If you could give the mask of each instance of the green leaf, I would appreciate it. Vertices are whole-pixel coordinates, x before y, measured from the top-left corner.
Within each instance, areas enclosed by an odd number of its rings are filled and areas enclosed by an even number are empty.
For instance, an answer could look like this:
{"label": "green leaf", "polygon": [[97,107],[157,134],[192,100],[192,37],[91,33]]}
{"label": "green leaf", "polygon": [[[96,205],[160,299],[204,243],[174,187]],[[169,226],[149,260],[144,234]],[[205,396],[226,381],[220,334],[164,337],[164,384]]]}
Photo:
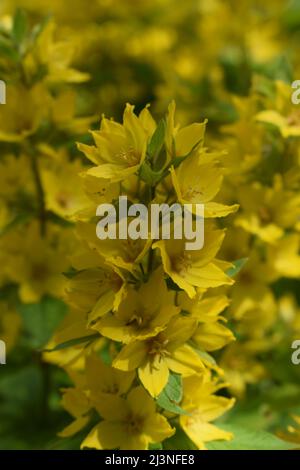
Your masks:
{"label": "green leaf", "polygon": [[21,44],[25,37],[27,33],[28,29],[28,25],[27,16],[24,10],[22,9],[17,9],[17,10],[14,17],[12,31],[12,36],[15,42],[19,45]]}
{"label": "green leaf", "polygon": [[218,365],[217,364],[213,356],[212,356],[208,353],[205,351],[198,349],[193,343],[193,347],[196,351],[198,355],[202,358],[204,363],[209,364],[214,366]]}
{"label": "green leaf", "polygon": [[112,359],[110,349],[111,342],[109,341],[107,341],[104,347],[98,352],[99,356],[105,364],[110,366],[112,363]]}
{"label": "green leaf", "polygon": [[5,284],[1,287],[0,292],[0,301],[4,300],[9,302],[14,303],[15,299],[17,298],[18,286],[14,284]]}
{"label": "green leaf", "polygon": [[149,450],[162,450],[163,448],[162,443],[155,443],[151,444],[150,442],[149,447],[148,451]]}
{"label": "green leaf", "polygon": [[78,270],[72,267],[69,270],[62,273],[67,279],[71,279],[75,277],[81,272],[82,272],[82,270]]}
{"label": "green leaf", "polygon": [[226,271],[226,274],[230,277],[235,277],[241,270],[247,262],[248,260],[248,258],[244,258],[237,260],[232,263],[234,266]]}
{"label": "green leaf", "polygon": [[259,430],[252,430],[234,425],[222,424],[221,427],[226,431],[234,433],[234,438],[230,441],[214,441],[207,444],[207,447],[211,450],[287,450],[291,449],[295,446],[280,439],[274,435],[268,432]]}
{"label": "green leaf", "polygon": [[197,448],[184,432],[179,426],[175,424],[176,432],[173,436],[163,441],[163,448],[166,450],[197,450]]}
{"label": "green leaf", "polygon": [[[28,436],[30,427],[36,422],[41,411],[41,405],[43,397],[43,375],[41,369],[34,364],[29,362],[16,369],[11,369],[10,366],[6,366],[11,370],[4,376],[0,375],[0,412],[1,416],[0,429],[0,449],[3,450],[5,445],[9,445],[10,448],[13,447],[15,438],[21,438],[22,426],[24,430],[24,434]],[[3,443],[5,436],[11,438],[12,443]],[[18,433],[14,432],[18,427]]]}
{"label": "green leaf", "polygon": [[141,166],[139,170],[139,176],[142,181],[151,186],[155,186],[156,183],[162,178],[163,174],[163,172],[159,171],[159,172],[152,170],[152,169],[147,162],[144,162]]}
{"label": "green leaf", "polygon": [[29,344],[32,348],[39,349],[43,348],[47,343],[62,320],[67,312],[67,307],[65,303],[58,299],[50,297],[44,297],[39,303],[33,304],[19,304],[17,308],[23,320],[23,328]]}
{"label": "green leaf", "polygon": [[183,410],[178,404],[182,399],[182,380],[180,375],[174,374],[170,374],[168,382],[166,386],[157,399],[157,404],[167,411],[178,414],[189,414]]}
{"label": "green leaf", "polygon": [[19,214],[15,217],[6,225],[0,230],[0,236],[4,236],[5,235],[11,230],[15,228],[20,225],[25,224],[30,220],[31,216],[31,214],[27,213],[21,213],[23,214]]}
{"label": "green leaf", "polygon": [[53,348],[51,349],[46,349],[43,351],[48,352],[52,352],[62,350],[67,348],[72,347],[85,343],[98,339],[100,336],[97,332],[96,334],[88,335],[83,337],[75,338],[59,344]]}
{"label": "green leaf", "polygon": [[157,404],[163,409],[172,413],[179,414],[183,414],[188,415],[188,413],[175,403],[171,401],[164,391],[158,396],[157,400]]}
{"label": "green leaf", "polygon": [[253,86],[253,90],[258,93],[270,99],[275,100],[276,94],[276,90],[274,81],[262,75],[259,75],[254,81]]}
{"label": "green leaf", "polygon": [[74,225],[74,223],[68,220],[61,217],[55,213],[51,211],[47,211],[47,213],[46,214],[49,221],[53,222],[53,223],[62,227],[73,227]]}
{"label": "green leaf", "polygon": [[264,71],[269,78],[273,80],[281,80],[289,84],[293,81],[293,68],[289,59],[286,55],[279,55],[274,59],[266,65]]}
{"label": "green leaf", "polygon": [[169,398],[173,401],[177,403],[179,403],[182,399],[183,392],[182,389],[182,380],[180,375],[176,374],[170,374],[168,382],[165,388],[165,391]]}
{"label": "green leaf", "polygon": [[17,53],[11,41],[3,37],[0,37],[0,53],[7,57],[13,61],[16,62],[18,59],[19,58]]}
{"label": "green leaf", "polygon": [[35,41],[38,37],[45,29],[48,24],[51,20],[53,16],[51,15],[53,14],[49,14],[43,18],[42,21],[34,26],[31,32],[31,37],[32,41]]}
{"label": "green leaf", "polygon": [[172,166],[176,169],[187,157],[188,156],[184,156],[182,157],[175,157],[172,161]]}
{"label": "green leaf", "polygon": [[176,169],[184,160],[191,156],[196,149],[202,144],[203,140],[203,138],[201,138],[192,148],[186,155],[173,158],[169,166],[171,167],[172,166]]}
{"label": "green leaf", "polygon": [[172,279],[172,278],[169,277],[165,279],[167,286],[168,289],[174,291],[179,292],[184,290],[178,286]]}
{"label": "green leaf", "polygon": [[291,0],[286,6],[283,11],[282,14],[282,19],[283,25],[284,27],[292,32],[294,31],[295,32],[299,29],[300,25],[300,1],[298,0]]}
{"label": "green leaf", "polygon": [[156,160],[159,155],[164,144],[165,134],[166,128],[166,124],[164,119],[163,119],[161,120],[160,120],[154,133],[148,145],[147,152],[147,154],[151,160],[156,161]]}

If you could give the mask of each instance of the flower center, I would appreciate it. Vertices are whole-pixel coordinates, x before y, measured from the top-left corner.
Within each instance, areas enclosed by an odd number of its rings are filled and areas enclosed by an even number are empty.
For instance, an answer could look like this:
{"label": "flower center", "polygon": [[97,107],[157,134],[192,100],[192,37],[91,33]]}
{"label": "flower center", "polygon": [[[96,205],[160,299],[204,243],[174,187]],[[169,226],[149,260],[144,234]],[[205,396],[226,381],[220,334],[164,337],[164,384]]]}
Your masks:
{"label": "flower center", "polygon": [[136,259],[140,252],[140,240],[134,240],[130,238],[129,238],[125,240],[122,240],[122,245],[126,252],[127,258],[129,261],[133,261]]}
{"label": "flower center", "polygon": [[262,223],[267,224],[271,222],[273,218],[270,209],[265,206],[261,206],[258,210],[258,212],[260,219]]}
{"label": "flower center", "polygon": [[253,278],[252,274],[248,271],[242,271],[240,274],[239,279],[241,283],[246,284],[251,284],[253,282]]}
{"label": "flower center", "polygon": [[[111,272],[106,272],[104,275],[104,281],[105,283],[110,284],[111,287],[114,292],[118,292],[122,286],[123,281],[122,280],[118,275],[117,273]],[[100,282],[101,287],[103,284],[103,282]]]}
{"label": "flower center", "polygon": [[126,430],[130,435],[134,435],[139,434],[141,433],[143,429],[144,419],[140,416],[135,415],[133,414],[129,414],[126,420],[125,425]]}
{"label": "flower center", "polygon": [[68,208],[70,204],[70,200],[67,194],[63,192],[61,192],[56,195],[56,201],[61,208],[66,209]]}
{"label": "flower center", "polygon": [[201,197],[203,194],[203,192],[198,189],[196,189],[190,186],[185,191],[183,195],[183,198],[186,200],[191,200],[200,195]]}
{"label": "flower center", "polygon": [[179,274],[182,275],[186,274],[187,270],[191,267],[192,263],[192,259],[190,254],[188,253],[183,253],[183,254],[173,257],[171,261],[173,270]]}
{"label": "flower center", "polygon": [[298,111],[294,111],[288,116],[287,121],[288,125],[291,126],[299,126],[300,124],[300,112]]}
{"label": "flower center", "polygon": [[32,266],[31,271],[31,275],[33,280],[39,281],[43,281],[46,280],[49,274],[49,271],[46,265],[42,263],[40,263]]}
{"label": "flower center", "polygon": [[113,394],[117,394],[119,392],[119,388],[117,384],[113,383],[113,384],[103,386],[102,392],[104,393]]}
{"label": "flower center", "polygon": [[148,355],[155,357],[159,357],[160,359],[164,357],[170,356],[170,352],[168,351],[167,346],[169,342],[169,339],[157,337],[149,341],[149,344]]}
{"label": "flower center", "polygon": [[134,311],[132,316],[130,319],[126,324],[128,326],[133,325],[131,326],[135,326],[140,329],[141,328],[145,326],[145,317],[140,313],[136,311]]}
{"label": "flower center", "polygon": [[132,148],[130,148],[126,150],[122,150],[118,155],[118,159],[119,158],[125,162],[129,167],[137,165],[139,162],[139,156],[136,151]]}

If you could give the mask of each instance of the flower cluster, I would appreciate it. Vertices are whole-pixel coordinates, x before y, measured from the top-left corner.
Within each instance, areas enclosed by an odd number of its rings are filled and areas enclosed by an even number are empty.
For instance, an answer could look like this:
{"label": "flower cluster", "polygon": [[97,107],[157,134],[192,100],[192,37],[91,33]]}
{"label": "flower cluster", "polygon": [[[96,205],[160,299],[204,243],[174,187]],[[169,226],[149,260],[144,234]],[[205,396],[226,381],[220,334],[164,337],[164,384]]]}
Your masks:
{"label": "flower cluster", "polygon": [[[229,433],[219,429],[210,423],[233,405],[233,399],[214,395],[225,384],[220,380],[222,373],[208,353],[223,347],[234,339],[221,314],[228,304],[227,296],[214,294],[214,288],[234,284],[227,272],[233,265],[216,258],[226,233],[217,226],[216,219],[237,211],[238,205],[224,205],[213,200],[221,187],[224,171],[223,152],[210,152],[204,145],[205,123],[197,123],[181,128],[175,122],[175,105],[171,103],[167,116],[157,124],[146,106],[137,116],[132,105],[126,105],[122,124],[103,117],[100,130],[92,132],[95,145],[78,144],[80,149],[93,164],[81,173],[91,205],[75,214],[81,247],[72,258],[72,271],[67,289],[67,298],[72,310],[54,341],[76,341],[89,345],[83,349],[80,343],[77,356],[64,363],[64,368],[79,370],[80,378],[76,380],[76,388],[65,391],[64,405],[76,419],[61,434],[68,435],[86,426],[91,417],[90,410],[96,410],[99,421],[82,443],[82,447],[137,449],[146,449],[171,437],[177,429],[183,429],[197,448],[203,448],[206,441],[231,438]],[[184,240],[171,238],[167,240],[97,239],[95,227],[96,205],[101,202],[116,204],[119,196],[126,196],[132,203],[138,201],[148,206],[158,201],[205,203],[205,243],[201,250],[186,251]],[[79,405],[73,411],[74,398]],[[190,392],[193,388],[197,389],[196,395]],[[78,328],[72,330],[76,320]],[[85,365],[82,370],[80,364],[83,360]]]}
{"label": "flower cluster", "polygon": [[[0,448],[42,448],[153,449],[291,448],[284,441],[299,443],[299,367],[291,361],[293,341],[300,339],[299,281],[300,277],[300,105],[292,103],[292,83],[300,77],[297,53],[300,26],[298,1],[279,0],[226,0],[176,2],[172,0],[94,0],[87,9],[85,0],[2,0],[0,7],[0,79],[6,85],[6,104],[0,104],[0,339],[6,342],[7,364],[0,371]],[[187,237],[164,239],[162,220],[158,237],[99,239],[96,234],[98,205],[110,204],[119,215],[119,199],[126,197],[129,208],[140,203],[149,210],[155,204],[190,206],[191,221],[197,222],[196,204],[204,205],[204,247],[188,251]],[[60,441],[49,444],[60,429]]]}
{"label": "flower cluster", "polygon": [[[237,396],[246,398],[249,385],[262,383],[271,384],[277,381],[282,390],[287,389],[286,379],[292,384],[298,380],[298,372],[291,364],[291,344],[299,335],[299,311],[295,294],[295,290],[300,274],[300,260],[299,249],[300,245],[299,222],[300,207],[299,186],[299,133],[298,111],[291,101],[291,86],[280,80],[274,81],[256,76],[248,97],[233,100],[240,120],[221,129],[221,145],[226,145],[232,158],[229,164],[232,168],[226,180],[225,197],[231,201],[234,193],[241,207],[228,228],[228,235],[222,255],[240,258],[247,257],[248,261],[238,277],[236,284],[231,291],[231,304],[228,312],[233,322],[233,329],[240,340],[227,349],[221,361],[233,394]],[[272,395],[275,391],[268,391],[266,397]]]}

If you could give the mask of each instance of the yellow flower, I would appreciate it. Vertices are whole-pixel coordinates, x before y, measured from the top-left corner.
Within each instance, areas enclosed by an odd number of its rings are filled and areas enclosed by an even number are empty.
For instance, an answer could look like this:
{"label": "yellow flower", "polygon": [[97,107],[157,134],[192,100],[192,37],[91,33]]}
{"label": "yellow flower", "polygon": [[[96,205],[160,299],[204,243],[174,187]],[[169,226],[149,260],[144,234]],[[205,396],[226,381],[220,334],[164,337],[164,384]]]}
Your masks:
{"label": "yellow flower", "polygon": [[130,391],[126,399],[114,396],[99,404],[98,408],[104,420],[94,427],[90,433],[82,443],[80,448],[111,449],[119,448],[121,450],[148,450],[149,444],[158,443],[173,435],[175,431],[169,424],[166,418],[156,412],[155,402],[149,396],[142,387],[136,387]]}
{"label": "yellow flower", "polygon": [[223,271],[219,266],[215,256],[219,250],[225,235],[224,231],[210,230],[205,232],[204,239],[204,247],[200,250],[186,251],[185,246],[186,240],[162,240],[155,243],[152,248],[159,248],[162,259],[163,266],[165,271],[180,288],[182,288],[192,299],[196,294],[196,288],[202,288],[217,287],[223,285],[231,285],[233,282]]}
{"label": "yellow flower", "polygon": [[300,309],[295,298],[292,294],[288,294],[281,297],[278,302],[278,306],[280,318],[288,325],[288,327],[292,329],[293,335],[293,339],[296,340],[300,337]]}
{"label": "yellow flower", "polygon": [[228,206],[212,201],[220,190],[223,180],[223,176],[221,171],[214,162],[202,163],[203,156],[205,161],[205,149],[202,149],[198,152],[194,152],[192,156],[184,160],[177,170],[171,167],[171,175],[173,184],[177,195],[178,201],[182,204],[204,204],[204,217],[223,217],[237,210],[239,206],[237,205]]}
{"label": "yellow flower", "polygon": [[224,317],[221,317],[220,314],[230,303],[229,299],[224,295],[203,295],[203,293],[198,293],[192,300],[187,296],[185,292],[180,292],[178,296],[178,304],[181,308],[184,313],[188,313],[201,322],[215,322],[217,318],[224,320]]}
{"label": "yellow flower", "polygon": [[63,92],[57,97],[51,101],[51,118],[54,125],[58,130],[72,134],[79,135],[83,134],[87,132],[90,126],[95,119],[95,116],[81,117],[76,117],[76,96],[75,92],[71,90],[68,90]]}
{"label": "yellow flower", "polygon": [[47,83],[57,83],[61,82],[74,83],[80,83],[89,80],[89,74],[78,71],[71,67],[75,51],[74,45],[68,41],[55,41],[56,26],[54,21],[50,20],[42,30],[38,36],[36,41],[28,51],[23,60],[23,65],[26,77],[29,81],[35,78],[39,73],[44,72],[44,78]]}
{"label": "yellow flower", "polygon": [[241,203],[241,210],[234,223],[250,233],[254,234],[267,243],[274,243],[284,235],[284,229],[292,228],[298,219],[300,208],[300,197],[298,193],[284,189],[281,176],[277,174],[274,178],[274,182],[272,187],[266,187],[256,182],[250,186],[244,187],[239,191],[239,199]]}
{"label": "yellow flower", "polygon": [[213,323],[199,323],[199,324],[192,338],[192,339],[202,350],[209,351],[214,351],[222,348],[229,343],[235,340],[233,333],[222,323],[217,321]]}
{"label": "yellow flower", "polygon": [[30,136],[36,132],[43,118],[47,113],[47,102],[49,98],[46,89],[40,84],[36,84],[31,88],[27,88],[22,85],[17,86],[8,84],[7,89],[8,103],[4,106],[0,106],[0,141],[5,142],[22,142],[26,137]]}
{"label": "yellow flower", "polygon": [[5,342],[7,352],[9,352],[15,345],[19,335],[21,327],[21,317],[9,304],[5,302],[0,302],[0,339]]}
{"label": "yellow flower", "polygon": [[96,354],[92,354],[86,357],[84,372],[75,373],[68,368],[68,372],[75,383],[75,388],[65,389],[62,402],[63,407],[76,419],[60,432],[59,436],[64,437],[68,437],[80,431],[90,420],[91,416],[90,412],[92,408],[98,409],[98,406],[102,410],[106,400],[110,400],[114,396],[122,395],[128,391],[134,378],[134,373],[128,373],[116,370],[104,364]]}
{"label": "yellow flower", "polygon": [[95,334],[95,332],[87,326],[87,321],[86,314],[82,310],[71,307],[68,313],[64,318],[62,322],[47,345],[47,352],[43,352],[43,359],[47,362],[57,365],[60,367],[71,369],[83,369],[85,355],[90,349],[94,351],[100,350],[104,347],[105,339],[100,337],[98,339],[94,338],[90,345],[88,339],[84,342],[66,348],[54,350],[57,346],[67,343],[75,339],[87,338]]}
{"label": "yellow flower", "polygon": [[75,388],[65,389],[63,394],[62,405],[71,415],[74,419],[71,424],[70,424],[59,433],[57,434],[61,437],[70,437],[78,432],[86,426],[90,420],[88,413],[90,409],[90,403],[86,393],[83,389],[78,387],[79,388]]}
{"label": "yellow flower", "polygon": [[280,277],[295,278],[299,278],[300,274],[300,258],[299,254],[300,242],[300,238],[299,234],[295,233],[290,233],[285,236],[275,244],[267,247],[267,265],[272,274],[273,281]]}
{"label": "yellow flower", "polygon": [[8,275],[11,280],[19,284],[19,294],[23,302],[28,303],[38,302],[46,293],[60,298],[63,294],[66,280],[62,274],[68,267],[68,263],[66,259],[66,254],[60,251],[65,248],[61,246],[59,250],[54,246],[55,236],[55,231],[49,230],[49,234],[47,238],[41,237],[39,224],[34,222],[19,234],[16,234],[15,243],[11,257],[6,270]]}
{"label": "yellow flower", "polygon": [[193,375],[183,379],[184,399],[182,405],[183,409],[187,411],[189,415],[180,415],[180,425],[199,450],[205,449],[205,443],[215,440],[229,440],[233,437],[231,433],[221,430],[210,422],[220,417],[233,406],[235,400],[215,395],[215,393],[226,385],[218,382],[212,379],[209,372],[201,376]]}
{"label": "yellow flower", "polygon": [[101,400],[105,406],[105,399],[110,395],[122,395],[128,392],[135,377],[135,372],[127,372],[121,371],[104,364],[100,358],[95,353],[86,358],[86,365],[85,369],[87,385],[90,392],[90,398],[93,404],[101,402]]}
{"label": "yellow flower", "polygon": [[[118,198],[120,190],[119,183],[112,183],[108,180],[94,177],[84,174],[79,175],[83,178],[84,190],[89,199],[98,205],[109,202],[110,204],[113,200]],[[90,211],[89,219],[95,216],[96,209],[96,205],[94,205],[89,207]],[[87,218],[83,220],[88,220]]]}
{"label": "yellow flower", "polygon": [[61,154],[60,161],[45,165],[41,170],[41,177],[45,195],[47,209],[48,209],[63,218],[69,218],[78,212],[82,210],[89,205],[89,200],[83,190],[83,184],[79,174],[82,169],[82,165],[78,159],[70,162],[65,154]]}
{"label": "yellow flower", "polygon": [[155,131],[156,125],[147,108],[144,108],[138,117],[134,113],[134,106],[127,104],[124,112],[123,121],[123,125],[107,119],[103,117],[101,125],[100,131],[93,131],[92,133],[96,146],[88,146],[84,144],[78,144],[78,148],[97,166],[88,170],[86,174],[102,178],[109,179],[113,181],[121,181],[136,173],[145,159],[147,146],[149,139]]}
{"label": "yellow flower", "polygon": [[125,299],[120,305],[116,312],[108,314],[92,327],[98,331],[104,336],[124,343],[128,343],[134,340],[143,340],[155,336],[164,329],[166,325],[173,316],[179,313],[179,308],[175,306],[174,302],[175,298],[174,293],[168,290],[160,268],[153,274],[148,282],[143,284],[138,291],[133,288],[129,288]]}
{"label": "yellow flower", "polygon": [[231,124],[222,126],[222,133],[224,137],[219,144],[219,139],[215,141],[216,148],[226,148],[227,152],[226,157],[226,169],[229,174],[226,182],[230,181],[235,187],[239,186],[240,182],[248,181],[248,175],[260,162],[261,150],[264,143],[264,130],[260,124],[256,122],[255,118],[258,106],[256,93],[252,92],[249,97],[244,97],[232,96],[232,103],[238,115],[238,119]]}
{"label": "yellow flower", "polygon": [[277,434],[280,438],[293,443],[300,444],[300,416],[293,415],[292,417],[297,427],[293,425],[289,425],[287,429],[287,432],[278,432]]}
{"label": "yellow flower", "polygon": [[23,203],[27,196],[31,197],[35,192],[31,169],[29,163],[29,158],[23,154],[18,157],[11,154],[2,156],[0,166],[0,197],[10,206],[10,210],[15,209]]}
{"label": "yellow flower", "polygon": [[[231,291],[231,302],[229,308],[231,314],[235,319],[240,320],[248,311],[248,313],[263,309],[266,304],[268,311],[274,311],[274,308],[271,309],[272,303],[272,294],[267,284],[272,278],[272,271],[267,267],[266,263],[262,262],[256,249],[248,253],[249,259],[238,275],[236,284],[233,287]],[[263,316],[265,317],[266,311]]]}
{"label": "yellow flower", "polygon": [[199,356],[187,342],[192,336],[198,323],[193,319],[178,316],[171,319],[166,328],[155,336],[142,341],[134,341],[124,346],[113,362],[113,366],[121,370],[128,371],[138,368],[139,377],[142,383],[152,396],[158,396],[168,382],[169,374],[169,370],[181,374],[188,375],[197,372],[202,372],[204,368],[203,364]]}
{"label": "yellow flower", "polygon": [[191,299],[184,293],[180,291],[178,298],[179,305],[185,314],[189,313],[194,318],[198,320],[198,325],[193,335],[192,340],[201,350],[212,351],[219,349],[235,339],[233,333],[222,323],[226,321],[220,314],[229,304],[229,299],[223,295],[219,295],[203,296],[202,294],[198,294],[195,298]]}
{"label": "yellow flower", "polygon": [[262,362],[254,357],[253,350],[248,350],[247,343],[236,342],[227,347],[224,352],[221,360],[220,365],[224,371],[226,379],[229,385],[229,389],[231,393],[240,399],[244,397],[247,390],[247,386],[250,384],[255,384],[266,377],[266,368]]}
{"label": "yellow flower", "polygon": [[168,113],[166,121],[166,137],[167,163],[168,163],[176,157],[185,157],[195,150],[196,151],[198,146],[202,146],[206,127],[207,120],[202,123],[194,123],[180,129],[180,125],[175,125],[175,114],[176,106],[173,100],[168,107]]}
{"label": "yellow flower", "polygon": [[[108,238],[104,240],[99,239],[96,234],[96,223],[84,223],[78,222],[77,227],[77,232],[82,240],[85,240],[90,248],[94,250],[108,262],[115,266],[116,268],[120,268],[132,272],[139,268],[139,264],[145,256],[152,243],[150,237],[148,240],[138,239],[134,240],[129,237],[126,239],[115,238],[117,239],[110,239]],[[119,229],[119,224],[117,222],[115,228],[117,234]]]}
{"label": "yellow flower", "polygon": [[72,264],[78,271],[71,279],[67,287],[67,294],[70,304],[86,313],[89,326],[102,316],[112,310],[117,310],[122,300],[126,293],[126,286],[122,273],[116,268],[105,262],[105,260],[94,252],[83,250],[72,258]]}
{"label": "yellow flower", "polygon": [[270,107],[275,103],[274,108],[259,112],[256,117],[257,121],[270,124],[278,128],[283,138],[296,137],[300,137],[300,111],[292,102],[291,97],[292,91],[291,86],[281,81],[276,81],[276,90],[277,94],[276,99],[272,100],[272,104]]}

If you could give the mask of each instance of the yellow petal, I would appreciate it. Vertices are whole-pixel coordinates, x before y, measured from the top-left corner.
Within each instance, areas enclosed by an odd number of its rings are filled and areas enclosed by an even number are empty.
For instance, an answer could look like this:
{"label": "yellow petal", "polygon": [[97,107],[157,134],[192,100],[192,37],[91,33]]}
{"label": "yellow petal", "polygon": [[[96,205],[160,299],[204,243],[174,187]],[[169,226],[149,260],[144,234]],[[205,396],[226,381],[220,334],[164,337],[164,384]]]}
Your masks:
{"label": "yellow petal", "polygon": [[68,388],[63,395],[62,402],[64,408],[74,417],[79,417],[84,414],[88,411],[90,407],[89,402],[85,393],[81,390],[73,388]]}
{"label": "yellow petal", "polygon": [[206,126],[206,121],[202,123],[194,123],[179,130],[177,134],[175,139],[176,143],[176,156],[184,156],[188,154],[193,148],[196,144],[203,140]]}
{"label": "yellow petal", "polygon": [[120,447],[120,450],[148,450],[148,446],[149,442],[146,435],[145,434],[141,434],[135,435],[126,434],[126,436],[123,440]]}
{"label": "yellow petal", "polygon": [[215,420],[221,416],[227,411],[232,408],[235,402],[235,399],[229,399],[221,396],[212,395],[208,396],[204,396],[199,399],[199,408],[196,409],[196,414],[198,409],[201,416],[201,420],[209,422]]}
{"label": "yellow petal", "polygon": [[110,449],[114,449],[120,447],[122,443],[126,438],[125,428],[120,423],[114,423],[103,421],[94,427],[88,435],[81,444],[81,449],[88,448],[102,450]]}
{"label": "yellow petal", "polygon": [[201,349],[208,351],[214,351],[223,347],[227,344],[235,339],[233,333],[225,326],[219,322],[213,323],[201,323],[198,327],[193,336],[193,340],[199,345]]}
{"label": "yellow petal", "polygon": [[188,436],[200,450],[205,448],[204,443],[215,440],[231,440],[233,436],[231,433],[224,431],[209,423],[204,422],[199,419],[191,417],[181,416],[180,419],[180,423],[183,429]]}
{"label": "yellow petal", "polygon": [[93,401],[93,405],[97,410],[101,417],[110,421],[118,421],[126,418],[128,411],[128,406],[126,400],[118,396],[106,393],[99,393]]}
{"label": "yellow petal", "polygon": [[139,377],[141,381],[144,386],[153,397],[157,397],[161,392],[166,385],[168,381],[169,375],[169,371],[166,363],[164,359],[160,359],[162,360],[152,362],[148,361],[144,365],[139,367]]}
{"label": "yellow petal", "polygon": [[138,170],[139,165],[132,166],[127,168],[124,164],[118,164],[120,165],[107,163],[96,167],[91,168],[87,170],[86,174],[99,178],[109,179],[114,182],[120,181],[127,178]]}
{"label": "yellow petal", "polygon": [[195,373],[195,372],[200,373],[204,370],[204,366],[198,354],[188,345],[185,345],[173,352],[172,357],[166,358],[166,362],[169,368],[176,373],[184,375],[189,375]]}
{"label": "yellow petal", "polygon": [[167,438],[172,436],[175,432],[175,428],[172,428],[169,423],[165,417],[157,413],[156,413],[149,416],[146,420],[144,424],[143,431],[147,436],[149,438],[150,442],[155,443],[160,442]]}
{"label": "yellow petal", "polygon": [[140,366],[147,357],[147,348],[144,342],[135,341],[135,342],[129,344],[124,346],[113,362],[113,367],[124,371],[128,371],[133,370]]}
{"label": "yellow petal", "polygon": [[256,121],[272,124],[277,127],[280,128],[285,126],[286,124],[286,119],[278,112],[274,110],[265,110],[267,111],[262,111],[256,115]]}
{"label": "yellow petal", "polygon": [[141,385],[132,389],[129,393],[127,399],[128,404],[133,413],[137,415],[148,416],[154,414],[156,409],[155,403],[153,399],[149,395]]}
{"label": "yellow petal", "polygon": [[198,268],[196,264],[188,269],[185,275],[185,280],[194,286],[201,288],[218,287],[224,285],[231,285],[235,282],[229,277],[218,267],[214,263],[210,263],[205,266]]}
{"label": "yellow petal", "polygon": [[66,438],[72,436],[77,433],[81,430],[86,426],[90,419],[90,417],[86,416],[85,417],[81,417],[74,420],[71,424],[66,427],[60,432],[58,434],[59,438],[60,437]]}
{"label": "yellow petal", "polygon": [[235,212],[239,209],[239,205],[235,204],[230,206],[214,202],[206,202],[204,206],[204,217],[210,218],[210,217],[214,218],[215,217],[223,217],[227,216],[227,215]]}

